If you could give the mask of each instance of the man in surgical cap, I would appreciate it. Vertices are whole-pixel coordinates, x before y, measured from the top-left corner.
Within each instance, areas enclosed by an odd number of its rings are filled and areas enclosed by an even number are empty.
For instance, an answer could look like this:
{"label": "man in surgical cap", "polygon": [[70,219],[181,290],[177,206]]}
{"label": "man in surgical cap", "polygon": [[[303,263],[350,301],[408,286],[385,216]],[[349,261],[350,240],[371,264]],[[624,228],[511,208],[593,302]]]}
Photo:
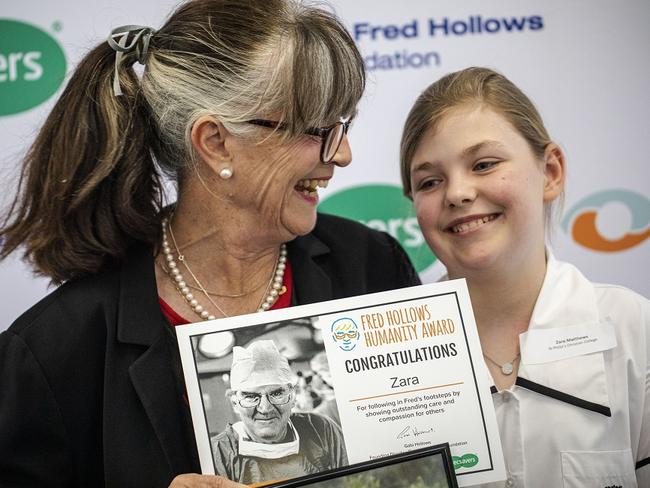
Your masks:
{"label": "man in surgical cap", "polygon": [[237,347],[233,348],[233,360],[230,377],[231,388],[226,392],[234,410],[240,419],[212,439],[213,454],[216,473],[245,484],[292,478],[348,465],[344,443],[339,427],[327,417],[312,413],[291,413],[295,403],[294,377],[287,360],[278,350],[274,342],[270,340],[252,342],[247,348]]}

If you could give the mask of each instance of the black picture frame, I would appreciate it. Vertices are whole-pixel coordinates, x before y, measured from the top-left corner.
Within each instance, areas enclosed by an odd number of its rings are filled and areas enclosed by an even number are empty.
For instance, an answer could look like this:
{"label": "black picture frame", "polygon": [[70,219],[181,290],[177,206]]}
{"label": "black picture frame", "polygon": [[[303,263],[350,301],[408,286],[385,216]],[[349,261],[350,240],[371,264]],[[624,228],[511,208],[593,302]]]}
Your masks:
{"label": "black picture frame", "polygon": [[340,469],[325,471],[320,473],[303,476],[284,481],[253,485],[258,487],[273,488],[299,488],[304,487],[319,488],[323,486],[331,487],[335,485],[324,483],[330,480],[341,479],[363,473],[372,474],[405,463],[409,464],[409,471],[417,474],[418,462],[430,458],[437,458],[444,472],[448,488],[459,488],[454,470],[449,443],[443,443],[415,450],[349,465]]}

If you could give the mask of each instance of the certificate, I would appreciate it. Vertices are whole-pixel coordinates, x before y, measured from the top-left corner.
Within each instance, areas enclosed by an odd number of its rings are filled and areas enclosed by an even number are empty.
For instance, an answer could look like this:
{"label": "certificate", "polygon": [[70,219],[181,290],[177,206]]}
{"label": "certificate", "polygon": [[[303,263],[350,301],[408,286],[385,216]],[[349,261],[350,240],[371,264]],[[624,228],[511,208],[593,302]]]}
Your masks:
{"label": "certificate", "polygon": [[[490,390],[489,375],[484,362],[465,280],[450,281],[175,327],[176,329],[202,472],[219,474],[248,484],[270,482],[335,469],[441,443],[449,443],[459,487],[505,479],[505,468]],[[252,391],[232,391],[236,375],[239,386],[242,371],[235,372],[232,357],[256,350],[257,343],[274,348],[289,365],[293,379],[269,380],[270,386]],[[259,436],[281,428],[287,438],[270,445],[256,442],[255,423],[261,424]]]}

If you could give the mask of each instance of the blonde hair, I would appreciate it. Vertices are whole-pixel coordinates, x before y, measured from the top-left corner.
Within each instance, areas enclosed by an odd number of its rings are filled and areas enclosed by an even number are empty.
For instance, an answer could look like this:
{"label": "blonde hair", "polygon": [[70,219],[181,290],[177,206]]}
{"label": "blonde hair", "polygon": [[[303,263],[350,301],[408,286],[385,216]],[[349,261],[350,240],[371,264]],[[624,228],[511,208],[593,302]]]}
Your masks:
{"label": "blonde hair", "polygon": [[[530,99],[513,83],[503,75],[489,68],[471,67],[447,75],[433,83],[422,92],[411,109],[405,122],[400,145],[400,164],[402,184],[405,195],[410,198],[412,193],[410,174],[412,159],[424,136],[430,130],[435,131],[440,122],[452,109],[465,104],[474,103],[488,107],[503,115],[528,143],[534,155],[539,158],[543,158],[546,148],[552,141],[536,108]],[[547,227],[552,219],[553,210],[550,203],[545,208]]]}
{"label": "blonde hair", "polygon": [[132,67],[141,52],[125,52],[118,67],[118,79],[123,95],[115,96],[113,86],[116,57],[113,49],[104,41],[82,59],[24,159],[17,195],[0,224],[0,261],[22,245],[25,257],[37,272],[60,282],[97,271],[104,263],[123,260],[128,246],[137,241],[157,246],[160,236],[159,214],[165,193],[161,171],[177,181],[193,157],[189,134],[196,119],[206,114],[216,117],[232,134],[253,136],[261,130],[245,123],[249,119],[276,115],[284,124],[283,141],[299,135],[308,127],[327,125],[353,113],[366,85],[363,60],[347,30],[332,12],[293,0],[191,0],[181,5],[149,40],[145,70],[140,80]]}

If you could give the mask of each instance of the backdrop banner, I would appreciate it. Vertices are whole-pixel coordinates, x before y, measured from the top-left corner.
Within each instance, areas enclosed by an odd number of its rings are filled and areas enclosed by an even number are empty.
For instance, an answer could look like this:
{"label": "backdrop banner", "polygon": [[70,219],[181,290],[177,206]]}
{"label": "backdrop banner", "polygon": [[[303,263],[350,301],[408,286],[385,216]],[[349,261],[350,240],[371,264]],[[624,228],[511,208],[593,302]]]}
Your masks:
{"label": "backdrop banner", "polygon": [[[545,1],[413,0],[398,3],[381,0],[333,0],[329,4],[341,16],[361,49],[369,75],[368,87],[350,134],[354,163],[338,172],[327,189],[321,191],[321,211],[343,215],[394,235],[406,249],[425,282],[436,281],[445,270],[424,244],[410,202],[401,193],[398,162],[400,133],[408,110],[420,92],[433,81],[450,72],[470,66],[487,66],[503,73],[524,90],[538,106],[552,138],[562,146],[567,157],[568,177],[564,211],[551,238],[554,252],[560,259],[574,262],[591,280],[621,284],[650,297],[650,281],[643,270],[650,270],[650,170],[645,152],[650,126],[650,57],[646,54],[650,41],[650,3],[646,0],[629,0],[623,3],[604,0]],[[38,0],[5,3],[0,10],[0,173],[3,189],[0,205],[8,205],[17,185],[21,160],[81,56],[106,39],[112,28],[129,23],[159,27],[178,2],[146,0],[136,2],[121,0],[43,2]],[[45,278],[36,277],[17,255],[0,263],[1,289],[0,330],[6,329],[16,317],[52,289]]]}

